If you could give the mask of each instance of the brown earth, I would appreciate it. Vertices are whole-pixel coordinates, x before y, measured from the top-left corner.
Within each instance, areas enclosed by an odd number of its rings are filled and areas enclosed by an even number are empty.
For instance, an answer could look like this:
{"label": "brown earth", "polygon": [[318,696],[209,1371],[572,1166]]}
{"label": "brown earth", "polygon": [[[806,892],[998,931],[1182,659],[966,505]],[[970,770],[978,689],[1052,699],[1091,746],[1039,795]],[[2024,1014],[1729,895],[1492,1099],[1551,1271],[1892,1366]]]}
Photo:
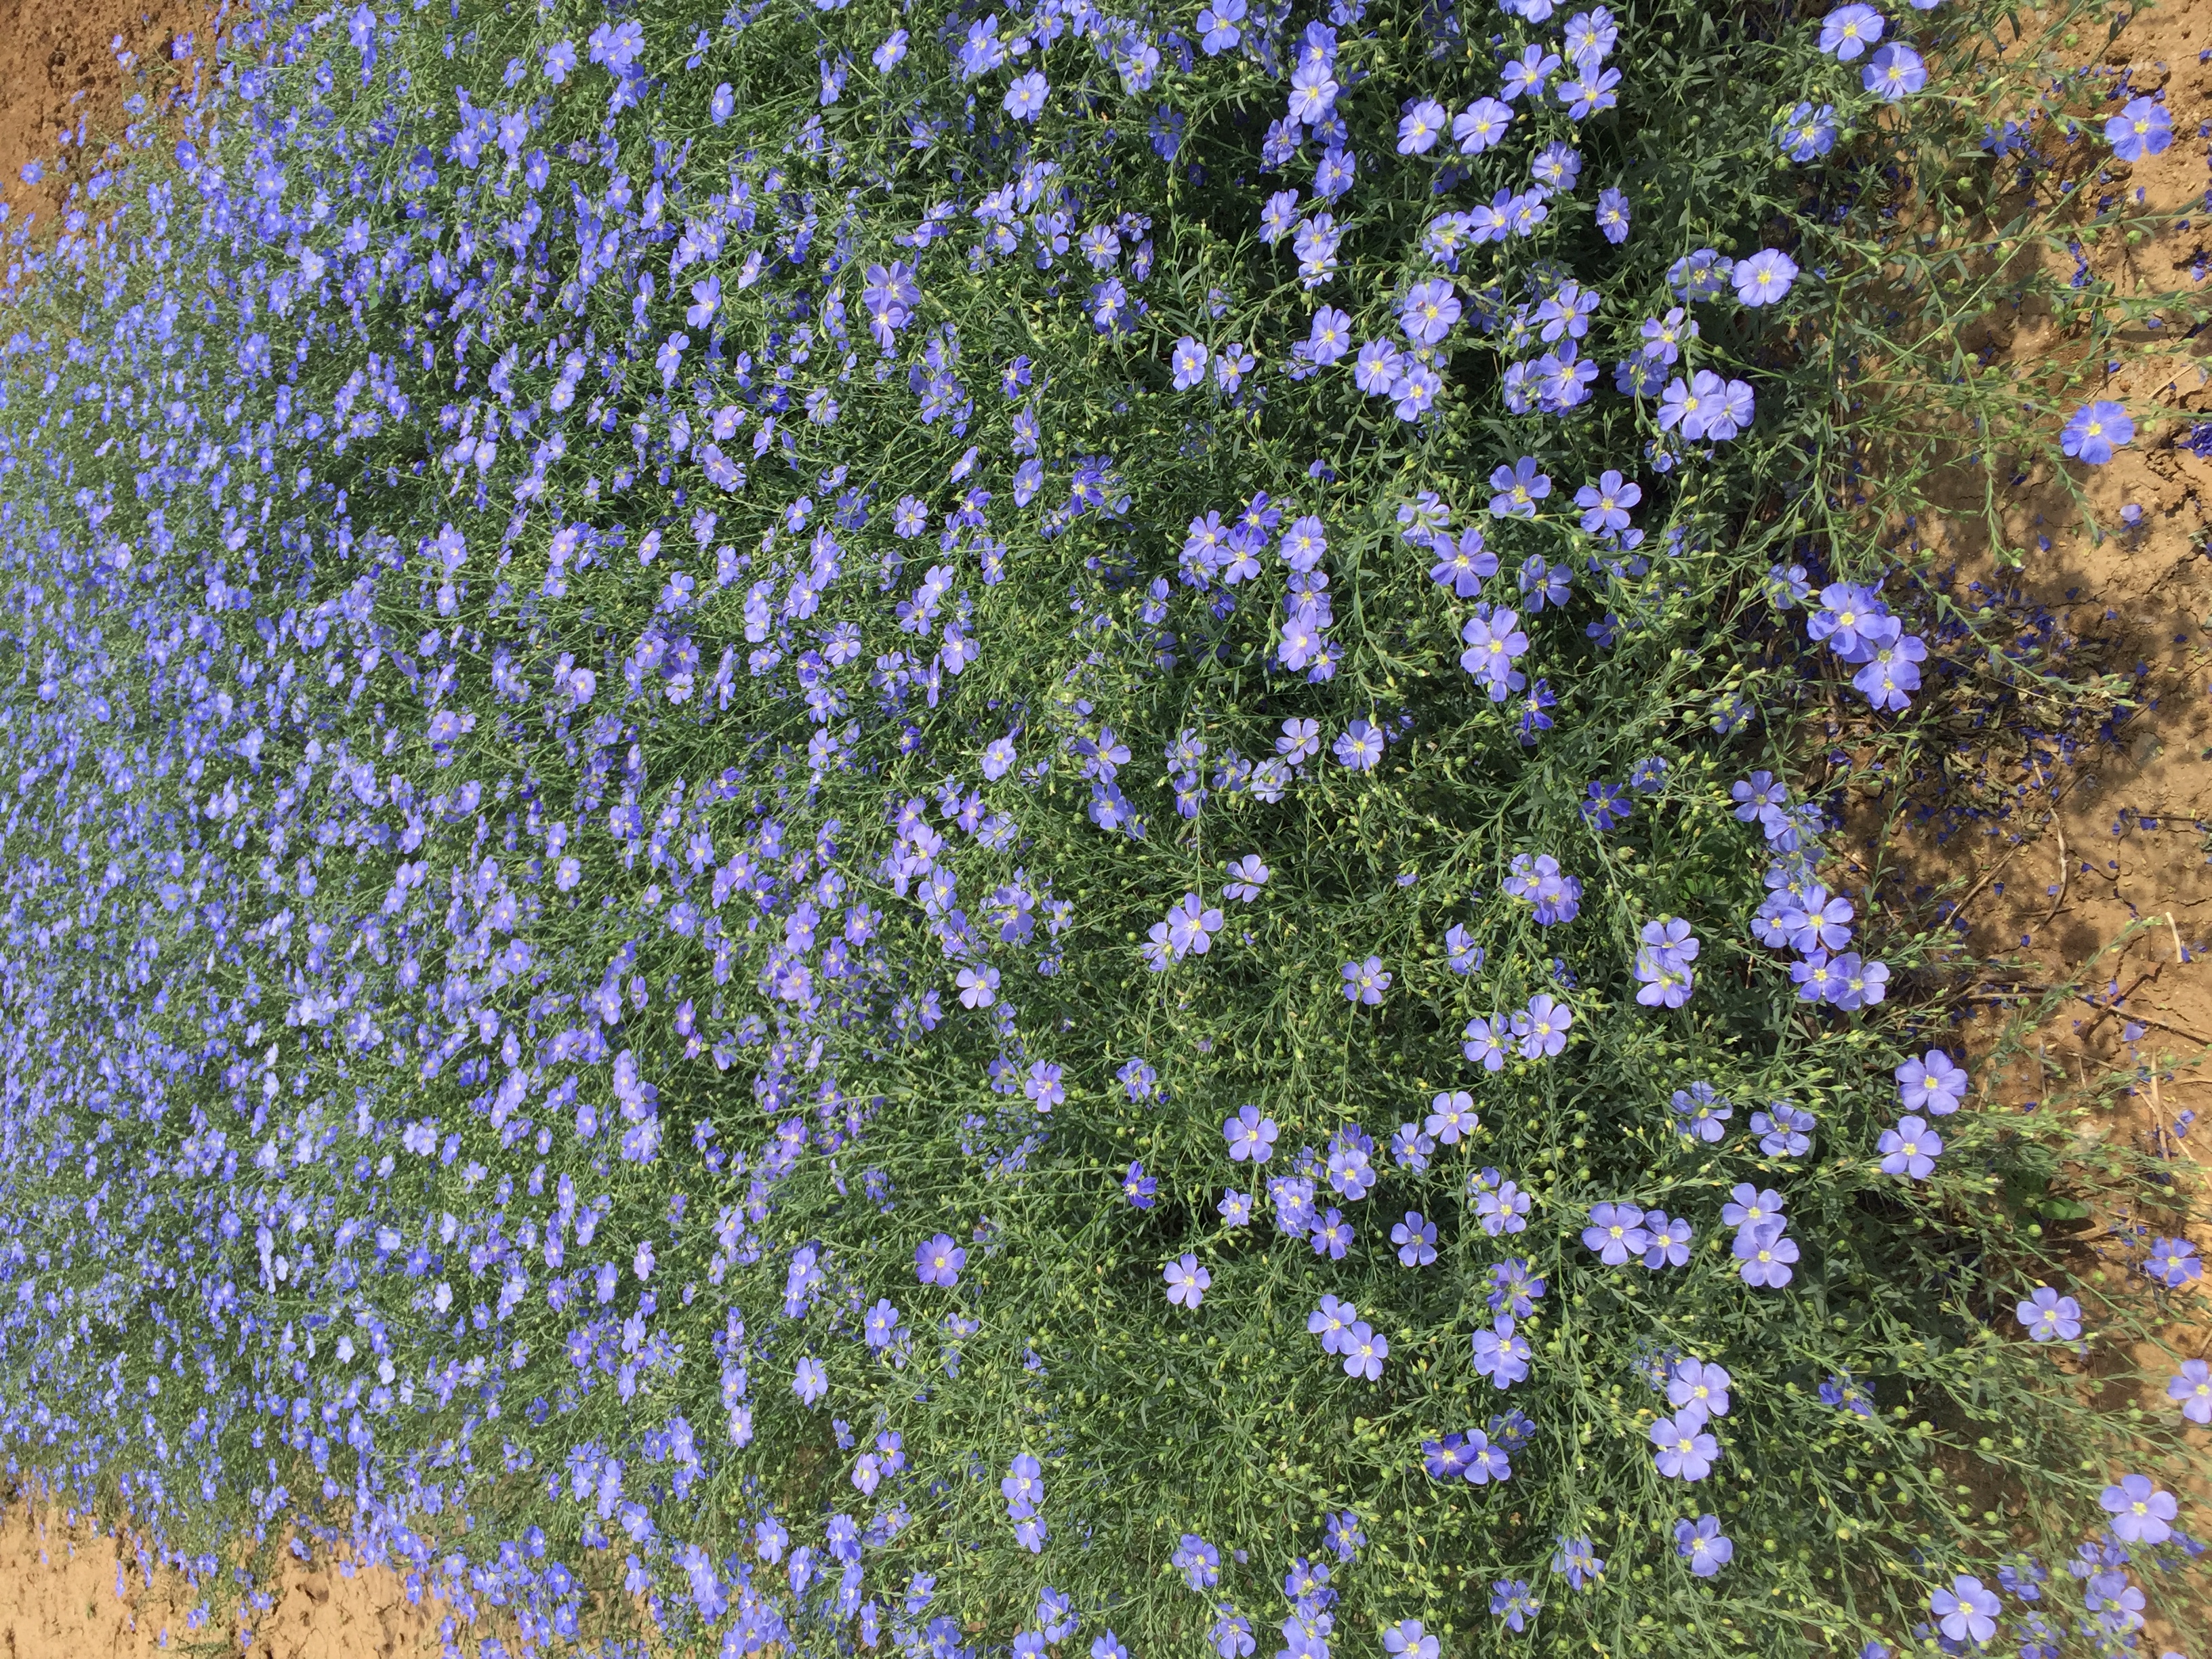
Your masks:
{"label": "brown earth", "polygon": [[[118,131],[131,116],[123,105],[135,88],[118,64],[117,51],[130,53],[137,64],[191,64],[216,31],[222,0],[204,5],[196,0],[85,0],[63,5],[51,0],[0,0],[0,198],[21,212],[58,215],[70,173],[67,162],[84,137]],[[26,185],[19,177],[24,163],[36,159],[48,174],[37,185]]]}
{"label": "brown earth", "polygon": [[[2201,1191],[2201,1152],[2212,1130],[2212,461],[2186,448],[2196,417],[2212,422],[2212,338],[2185,342],[2138,326],[2099,392],[2126,402],[2140,422],[2136,441],[2104,468],[2071,467],[2100,529],[2087,529],[2047,470],[2008,494],[2007,541],[2029,551],[2023,568],[2002,569],[1967,519],[1923,527],[1923,540],[1956,557],[1958,599],[2012,611],[2027,629],[2047,628],[2063,656],[2127,676],[2131,704],[2082,745],[1978,759],[2012,768],[2002,811],[1909,823],[1884,852],[1883,898],[1906,909],[1955,910],[1966,950],[1987,967],[1975,1013],[1955,1036],[1971,1063],[2004,1048],[2009,1065],[1982,1067],[1977,1103],[2003,1109],[2095,1096],[2094,1080],[2118,1072],[2133,1078],[2097,1120],[2099,1132],[2170,1162],[2176,1187]],[[201,1644],[252,1659],[388,1659],[440,1653],[452,1628],[444,1603],[390,1568],[286,1553],[264,1607],[246,1607],[251,1643],[240,1650],[234,1630],[186,1626],[198,1596],[180,1575],[147,1561],[135,1543],[18,1486],[0,1495],[0,1651],[8,1659],[130,1659]],[[58,216],[69,177],[67,143],[120,129],[132,88],[115,51],[191,74],[222,13],[191,1],[0,0],[0,196],[17,212]],[[2212,174],[2199,127],[2212,113],[2212,0],[2142,9],[2101,62],[2142,94],[2164,86],[2176,138],[2163,155],[2110,168],[2108,191],[2142,190],[2145,208],[2193,210],[2191,222],[2128,247],[2107,241],[2087,248],[2091,272],[2132,293],[2197,289],[2194,267],[2212,257]],[[2154,1379],[2172,1370],[2170,1356],[2212,1353],[2203,1281],[2172,1303],[2163,1345],[2133,1356]],[[2027,371],[2053,341],[2031,320],[2008,319],[1975,343]],[[2020,1009],[2054,986],[2081,993],[2051,1018],[2024,1023]],[[2172,1412],[2154,1381],[2138,1401],[2148,1413]],[[26,186],[19,169],[35,156],[48,177]]]}
{"label": "brown earth", "polygon": [[[2189,447],[2200,427],[2212,453],[2212,329],[2195,335],[2176,306],[2120,331],[2100,377],[2070,392],[2063,407],[2099,397],[2124,402],[2137,422],[2136,440],[2103,466],[2041,465],[2002,493],[2005,543],[2025,556],[2016,569],[1992,560],[1988,533],[1966,513],[1917,528],[1923,543],[1955,569],[1949,592],[1963,608],[2009,619],[2016,638],[2042,637],[2047,662],[2116,676],[2117,705],[2045,708],[1996,731],[1958,732],[1955,753],[1928,759],[1875,810],[1898,814],[1881,893],[1892,908],[1949,923],[1974,974],[1966,1019],[1951,1041],[1978,1072],[1975,1104],[2009,1112],[2076,1112],[2092,1136],[2152,1161],[2177,1200],[2172,1207],[2100,1213],[2075,1253],[2090,1297],[2141,1286],[2116,1231],[2187,1235],[2212,1256],[2212,1229],[2179,1218],[2204,1201],[2203,1149],[2212,1135],[2212,460]],[[2087,272],[2123,296],[2174,295],[2203,312],[2212,301],[2212,3],[2185,0],[2134,17],[2098,64],[2106,85],[2127,88],[2097,111],[2096,126],[2125,99],[2163,88],[2175,137],[2160,155],[2078,170],[2080,198],[2169,216],[2166,228],[2132,244],[2110,233],[2082,242]],[[2178,1360],[2212,1352],[2212,1303],[2203,1279],[2163,1301],[2161,1343],[2136,1349],[2144,1411],[2174,1419],[2162,1387]],[[1985,319],[1965,340],[2028,391],[2070,351],[2050,318],[2028,309]]]}
{"label": "brown earth", "polygon": [[[496,1637],[511,1659],[523,1651],[514,1619],[479,1601],[477,1623],[471,1628],[431,1587],[428,1573],[410,1589],[410,1574],[386,1565],[364,1564],[343,1547],[318,1549],[290,1529],[278,1534],[277,1567],[251,1595],[235,1622],[220,1625],[197,1612],[203,1598],[183,1573],[163,1565],[127,1527],[118,1531],[16,1482],[0,1485],[0,1654],[6,1659],[121,1659],[192,1651],[248,1659],[413,1659],[445,1653],[451,1636],[462,1653],[477,1655],[484,1638]],[[595,1589],[586,1596],[580,1633],[589,1638],[605,1628],[611,1597]],[[638,1659],[665,1659],[668,1645],[652,1638]],[[605,1575],[608,1562],[586,1563],[581,1576]],[[635,1598],[632,1616],[647,1619],[641,1598]]]}
{"label": "brown earth", "polygon": [[128,1535],[122,1543],[91,1522],[18,1492],[0,1516],[0,1650],[10,1659],[136,1659],[136,1656],[180,1652],[187,1644],[216,1644],[244,1659],[406,1659],[441,1653],[444,1605],[428,1595],[410,1603],[402,1576],[390,1569],[301,1562],[287,1555],[267,1609],[246,1608],[251,1644],[240,1646],[234,1627],[187,1623],[199,1597],[180,1575],[157,1565],[151,1576]]}
{"label": "brown earth", "polygon": [[[2041,143],[2076,181],[2079,225],[2106,208],[2165,217],[2162,228],[2132,240],[2108,230],[2050,256],[2050,269],[2163,306],[2120,328],[2097,371],[2064,393],[2061,413],[2096,398],[2122,402],[2137,423],[2136,439],[2105,465],[2045,462],[1996,481],[2007,562],[1993,558],[1979,473],[1933,492],[1956,507],[1912,527],[1936,563],[1936,586],[2048,672],[2105,677],[2105,695],[2073,701],[2021,697],[2002,723],[1952,722],[1952,752],[1923,750],[1847,817],[1863,867],[1881,872],[1875,896],[1892,915],[1948,930],[1965,983],[1952,1030],[1931,1033],[1976,1075],[1969,1109],[2061,1118],[2152,1172],[2172,1201],[2118,1203],[2086,1176],[2076,1193],[2090,1212],[2062,1230],[2069,1266],[2091,1331],[2119,1305],[2152,1317],[2152,1340],[2097,1351],[2073,1370],[2101,1409],[2179,1428],[2198,1462],[2181,1481],[2184,1525],[2201,1534],[2212,1506],[2212,1433],[2185,1425],[2164,1388],[2182,1358],[2212,1357],[2212,1299],[2205,1280],[2158,1295],[2137,1271],[2128,1237],[2185,1236],[2212,1257],[2212,1229],[2205,1224],[2204,1146],[2212,1140],[2212,333],[2180,313],[2212,308],[2212,0],[2142,6],[2101,54],[2091,37],[2067,63],[2089,65],[2108,98],[2095,110],[2081,156],[2046,131]],[[2033,302],[1961,330],[1961,344],[2013,381],[2019,399],[2038,398],[2087,347]],[[2100,127],[2124,100],[2162,90],[2174,136],[2166,150],[2130,164],[2112,161]],[[2143,1651],[2202,1654],[2212,1620],[2200,1585],[2194,1608],[2149,1621]]]}

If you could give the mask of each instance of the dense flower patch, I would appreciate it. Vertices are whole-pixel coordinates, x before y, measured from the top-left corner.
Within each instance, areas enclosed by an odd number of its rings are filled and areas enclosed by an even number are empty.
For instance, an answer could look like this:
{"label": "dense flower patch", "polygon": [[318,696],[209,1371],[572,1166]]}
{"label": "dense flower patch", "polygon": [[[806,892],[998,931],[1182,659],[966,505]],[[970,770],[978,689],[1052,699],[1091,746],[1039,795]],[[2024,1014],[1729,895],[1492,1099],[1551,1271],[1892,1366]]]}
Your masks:
{"label": "dense flower patch", "polygon": [[[1878,230],[1883,145],[1972,136],[1925,88],[1949,13],[1403,5],[1001,6],[465,7],[258,13],[216,94],[99,163],[57,241],[17,235],[1,473],[9,678],[1,1427],[44,1468],[119,1492],[173,1540],[301,1512],[562,1644],[599,1565],[705,1651],[1152,1654],[1888,1652],[1909,1644],[2129,1644],[2152,1583],[2201,1551],[2152,1475],[2094,1462],[2053,1354],[2090,1339],[2010,1184],[2052,1158],[1899,1008],[1921,943],[1883,937],[1823,800],[1792,792],[1808,686],[1881,720],[1911,719],[1929,647],[1836,505],[1848,456],[1821,331]],[[2124,410],[2096,402],[2043,434],[2092,464],[2133,434]],[[2145,1295],[2197,1276],[2186,1241],[2137,1253]],[[2030,1551],[2081,1547],[2070,1601]],[[2116,144],[2158,149],[2167,129],[2132,104]],[[1958,1503],[1970,1463],[2005,1506]],[[2203,1363],[2172,1394],[2201,1421]]]}

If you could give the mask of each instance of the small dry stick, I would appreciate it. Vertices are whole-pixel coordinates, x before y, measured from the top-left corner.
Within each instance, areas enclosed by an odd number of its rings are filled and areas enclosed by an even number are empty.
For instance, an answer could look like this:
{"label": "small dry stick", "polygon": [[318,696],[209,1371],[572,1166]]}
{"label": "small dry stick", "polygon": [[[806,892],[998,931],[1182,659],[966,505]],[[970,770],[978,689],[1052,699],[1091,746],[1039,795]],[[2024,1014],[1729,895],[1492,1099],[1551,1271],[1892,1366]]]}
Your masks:
{"label": "small dry stick", "polygon": [[[2202,1046],[2212,1048],[2212,1040],[2142,1012],[2121,1011],[2122,1019],[2154,1028],[2187,1039]],[[2088,1003],[2087,997],[2077,997],[2078,1000]],[[2109,1012],[2113,1011],[2107,1009],[2102,1012]]]}
{"label": "small dry stick", "polygon": [[2058,824],[2054,813],[2052,823],[2057,841],[2061,878],[2054,904],[2043,920],[2041,926],[2047,927],[2063,907],[2068,891],[2070,859],[2068,852],[2062,826]]}
{"label": "small dry stick", "polygon": [[1955,918],[1962,915],[1966,906],[1993,877],[2001,872],[2022,848],[2028,843],[2024,841],[2015,844],[2005,856],[1984,872],[1966,895],[1951,905],[1950,916]]}

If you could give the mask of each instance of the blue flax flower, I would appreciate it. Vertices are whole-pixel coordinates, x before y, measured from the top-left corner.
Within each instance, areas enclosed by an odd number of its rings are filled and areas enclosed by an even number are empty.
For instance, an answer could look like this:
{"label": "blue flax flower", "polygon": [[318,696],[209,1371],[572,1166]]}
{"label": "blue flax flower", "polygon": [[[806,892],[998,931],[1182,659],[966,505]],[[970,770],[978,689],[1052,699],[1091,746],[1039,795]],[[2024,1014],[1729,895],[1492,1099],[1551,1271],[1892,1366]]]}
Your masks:
{"label": "blue flax flower", "polygon": [[2164,106],[2156,97],[2138,97],[2127,103],[2120,112],[2108,118],[2103,131],[2117,160],[2130,162],[2161,153],[2171,143],[2172,127]]}
{"label": "blue flax flower", "polygon": [[2116,448],[2126,446],[2135,436],[2135,424],[2122,404],[2108,400],[2094,400],[2084,405],[2068,420],[2060,435],[2063,453],[2093,466],[2108,464]]}
{"label": "blue flax flower", "polygon": [[1392,982],[1393,975],[1384,969],[1380,957],[1370,955],[1363,961],[1348,962],[1341,965],[1342,992],[1347,1000],[1370,1006],[1379,1004]]}
{"label": "blue flax flower", "polygon": [[1678,1554],[1689,1563],[1692,1572],[1698,1577],[1711,1577],[1733,1558],[1733,1541],[1721,1533],[1717,1517],[1705,1514],[1694,1523],[1686,1520],[1678,1521],[1674,1531]]}

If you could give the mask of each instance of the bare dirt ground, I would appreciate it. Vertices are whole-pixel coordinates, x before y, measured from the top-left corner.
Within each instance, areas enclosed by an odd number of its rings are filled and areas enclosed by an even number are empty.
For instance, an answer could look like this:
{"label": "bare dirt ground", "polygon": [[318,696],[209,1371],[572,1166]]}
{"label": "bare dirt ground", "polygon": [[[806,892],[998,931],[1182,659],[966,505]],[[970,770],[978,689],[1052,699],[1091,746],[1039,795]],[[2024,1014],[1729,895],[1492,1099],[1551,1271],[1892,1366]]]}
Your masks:
{"label": "bare dirt ground", "polygon": [[[2176,1203],[2130,1212],[2083,1183],[2090,1214],[2061,1228],[2075,1285],[2094,1327],[2102,1301],[2154,1310],[2159,1340],[2095,1357],[2077,1373],[2103,1409],[2179,1421],[2163,1386],[2180,1358],[2212,1356],[2212,1294],[2204,1280],[2160,1297],[2134,1268],[2149,1237],[2185,1234],[2212,1255],[2212,1229],[2179,1218],[2206,1199],[2205,1148],[2212,1140],[2212,328],[2197,334],[2170,310],[2121,330],[2096,380],[2069,394],[2065,407],[2100,397],[2125,404],[2138,424],[2135,441],[2103,466],[2041,467],[2001,488],[2006,544],[2026,556],[2010,568],[1992,557],[1990,534],[1971,511],[1916,528],[1948,571],[1951,599],[2000,625],[2027,660],[2067,674],[2115,676],[2119,696],[2067,706],[2021,697],[2003,721],[1954,730],[1951,753],[1929,755],[1851,823],[1869,865],[1878,861],[1873,824],[1891,817],[1877,896],[1892,911],[1948,927],[1972,974],[1958,1024],[1933,1034],[1977,1074],[1972,1105],[1990,1112],[2072,1114],[2092,1137],[2151,1161]],[[2167,228],[2131,242],[2106,233],[2056,256],[2059,275],[2111,285],[2115,296],[2209,295],[2212,266],[2212,0],[2172,0],[2139,9],[2106,50],[2087,39],[2076,58],[2107,95],[2083,142],[2105,166],[2074,167],[2081,222],[2108,206],[2168,216]],[[1961,341],[2032,394],[2051,362],[2076,357],[2050,318],[2025,312],[1987,318]],[[2100,129],[2129,99],[2162,92],[2174,135],[2165,152],[2128,164],[2112,161]],[[2182,1629],[2154,1619],[2142,1645],[2171,1659],[2212,1652],[2212,1606]],[[2212,1434],[2190,1428],[2187,1437],[2212,1471]],[[2191,1490],[2199,1519],[2212,1503],[2212,1480]]]}
{"label": "bare dirt ground", "polygon": [[[2101,1133],[2169,1160],[2177,1188],[2201,1188],[2203,1152],[2212,1132],[2212,332],[2190,344],[2142,327],[2116,352],[2102,392],[2137,410],[2138,438],[2106,467],[2075,469],[2101,530],[2083,531],[2063,489],[2038,477],[2008,495],[2008,540],[2030,551],[2021,570],[1999,568],[1973,524],[1923,526],[1924,538],[1956,558],[1955,598],[2002,609],[2060,659],[2127,676],[2130,705],[2060,740],[2008,736],[2008,801],[1982,814],[1935,814],[1911,821],[1887,856],[1885,901],[1954,919],[1965,948],[1986,966],[1977,1013],[1948,1038],[1972,1065],[1993,1053],[2025,991],[2072,986],[2080,994],[2024,1035],[2008,1066],[1978,1066],[1984,1109],[2018,1110],[2118,1070],[2136,1079],[2098,1121]],[[390,1568],[287,1555],[242,1650],[232,1630],[188,1626],[198,1592],[137,1547],[21,1489],[0,1488],[0,1654],[9,1659],[130,1659],[204,1644],[252,1659],[400,1659],[442,1652],[453,1627],[443,1603]],[[115,53],[191,62],[210,38],[213,9],[185,0],[0,0],[0,194],[17,212],[57,213],[69,173],[53,165],[64,137],[120,128],[130,88]],[[2090,246],[2087,268],[2128,292],[2202,289],[2212,252],[2212,0],[2141,9],[2100,63],[2123,99],[2164,88],[2175,137],[2163,155],[2110,167],[2098,191],[2191,213],[2191,222],[2130,246]],[[2166,1346],[2188,1357],[2212,1352],[2212,1321],[2203,1282],[2170,1304]],[[2052,343],[2032,320],[2006,319],[1972,344],[2027,367]],[[2081,1246],[2085,1273],[2122,1252],[2107,1238]],[[2145,1348],[2134,1358],[2156,1377],[2172,1369],[2166,1354]],[[47,179],[26,186],[19,169],[34,156],[47,162]],[[2163,1415],[2172,1409],[2154,1385],[2133,1403]],[[2154,1626],[2149,1648],[2175,1648],[2182,1633]],[[2145,419],[2157,404],[2188,413]],[[2190,447],[2201,420],[2205,454]]]}
{"label": "bare dirt ground", "polygon": [[[55,3],[55,0],[0,0],[0,196],[17,210],[58,210],[68,174],[56,161],[64,154],[64,135],[118,129],[128,117],[121,106],[131,90],[117,63],[118,48],[141,62],[193,57],[210,35],[215,6],[191,0],[80,0],[76,3]],[[41,161],[50,175],[35,186],[24,185],[19,174],[25,161]]]}
{"label": "bare dirt ground", "polygon": [[443,1605],[429,1596],[410,1603],[401,1575],[387,1568],[356,1568],[352,1562],[307,1564],[289,1556],[266,1610],[251,1609],[252,1643],[241,1648],[230,1629],[187,1623],[198,1595],[180,1575],[141,1558],[134,1543],[15,1492],[0,1518],[0,1649],[11,1659],[136,1659],[137,1656],[183,1651],[186,1644],[216,1644],[245,1659],[406,1659],[442,1652]]}
{"label": "bare dirt ground", "polygon": [[[2124,402],[2137,420],[2136,440],[2102,467],[2066,464],[2095,522],[2090,528],[2048,466],[2005,492],[2006,542],[2027,555],[2017,570],[1996,564],[1982,527],[1967,517],[1920,527],[1924,542],[1955,563],[1951,596],[1964,607],[2007,617],[2016,640],[2038,641],[2045,662],[2119,676],[2126,689],[2117,708],[2021,709],[2006,729],[1960,732],[1954,755],[1931,758],[1902,792],[1912,804],[1887,852],[1886,899],[1950,926],[1979,969],[1968,1018],[1949,1041],[1978,1072],[1979,1105],[2014,1112],[2085,1108],[2091,1133],[2158,1160],[2169,1190],[2202,1200],[2212,1115],[2212,329],[2195,337],[2164,317],[2122,331],[2102,380],[2072,394]],[[2093,71],[2111,91],[2096,125],[2128,99],[2163,90],[2175,137],[2164,153],[2129,164],[2111,161],[2098,134],[2086,140],[2109,164],[2082,177],[2083,204],[2189,216],[2132,246],[2107,234],[2059,263],[2127,295],[2207,294],[2212,260],[2212,3],[2178,0],[2132,18]],[[2176,1233],[2176,1210],[2097,1214],[2075,1254],[2092,1297],[2142,1287],[2119,1232]],[[2050,319],[2022,315],[1988,319],[1965,343],[2029,381],[2062,348]],[[2212,1301],[2202,1279],[2162,1303],[2166,1346],[2185,1358],[2212,1352]],[[2161,1389],[2175,1362],[2148,1345],[2133,1357],[2153,1378],[2138,1403],[2165,1419],[2174,1412]],[[1940,787],[1945,764],[1981,782],[1981,794]],[[2199,1223],[2188,1234],[2212,1254],[2212,1231]]]}
{"label": "bare dirt ground", "polygon": [[[194,1617],[202,1596],[182,1572],[166,1567],[127,1527],[118,1533],[15,1483],[0,1480],[0,1654],[6,1659],[128,1659],[192,1652],[248,1659],[416,1659],[453,1650],[483,1659],[520,1653],[519,1628],[510,1613],[478,1605],[477,1624],[470,1627],[424,1583],[392,1566],[364,1563],[343,1548],[317,1549],[289,1531],[279,1534],[279,1567],[252,1595],[236,1626]],[[585,1597],[584,1635],[602,1629],[610,1596],[595,1589]],[[638,1659],[665,1659],[667,1645],[650,1637],[646,1649],[625,1648]],[[647,1618],[641,1597],[635,1599],[633,1612]]]}

